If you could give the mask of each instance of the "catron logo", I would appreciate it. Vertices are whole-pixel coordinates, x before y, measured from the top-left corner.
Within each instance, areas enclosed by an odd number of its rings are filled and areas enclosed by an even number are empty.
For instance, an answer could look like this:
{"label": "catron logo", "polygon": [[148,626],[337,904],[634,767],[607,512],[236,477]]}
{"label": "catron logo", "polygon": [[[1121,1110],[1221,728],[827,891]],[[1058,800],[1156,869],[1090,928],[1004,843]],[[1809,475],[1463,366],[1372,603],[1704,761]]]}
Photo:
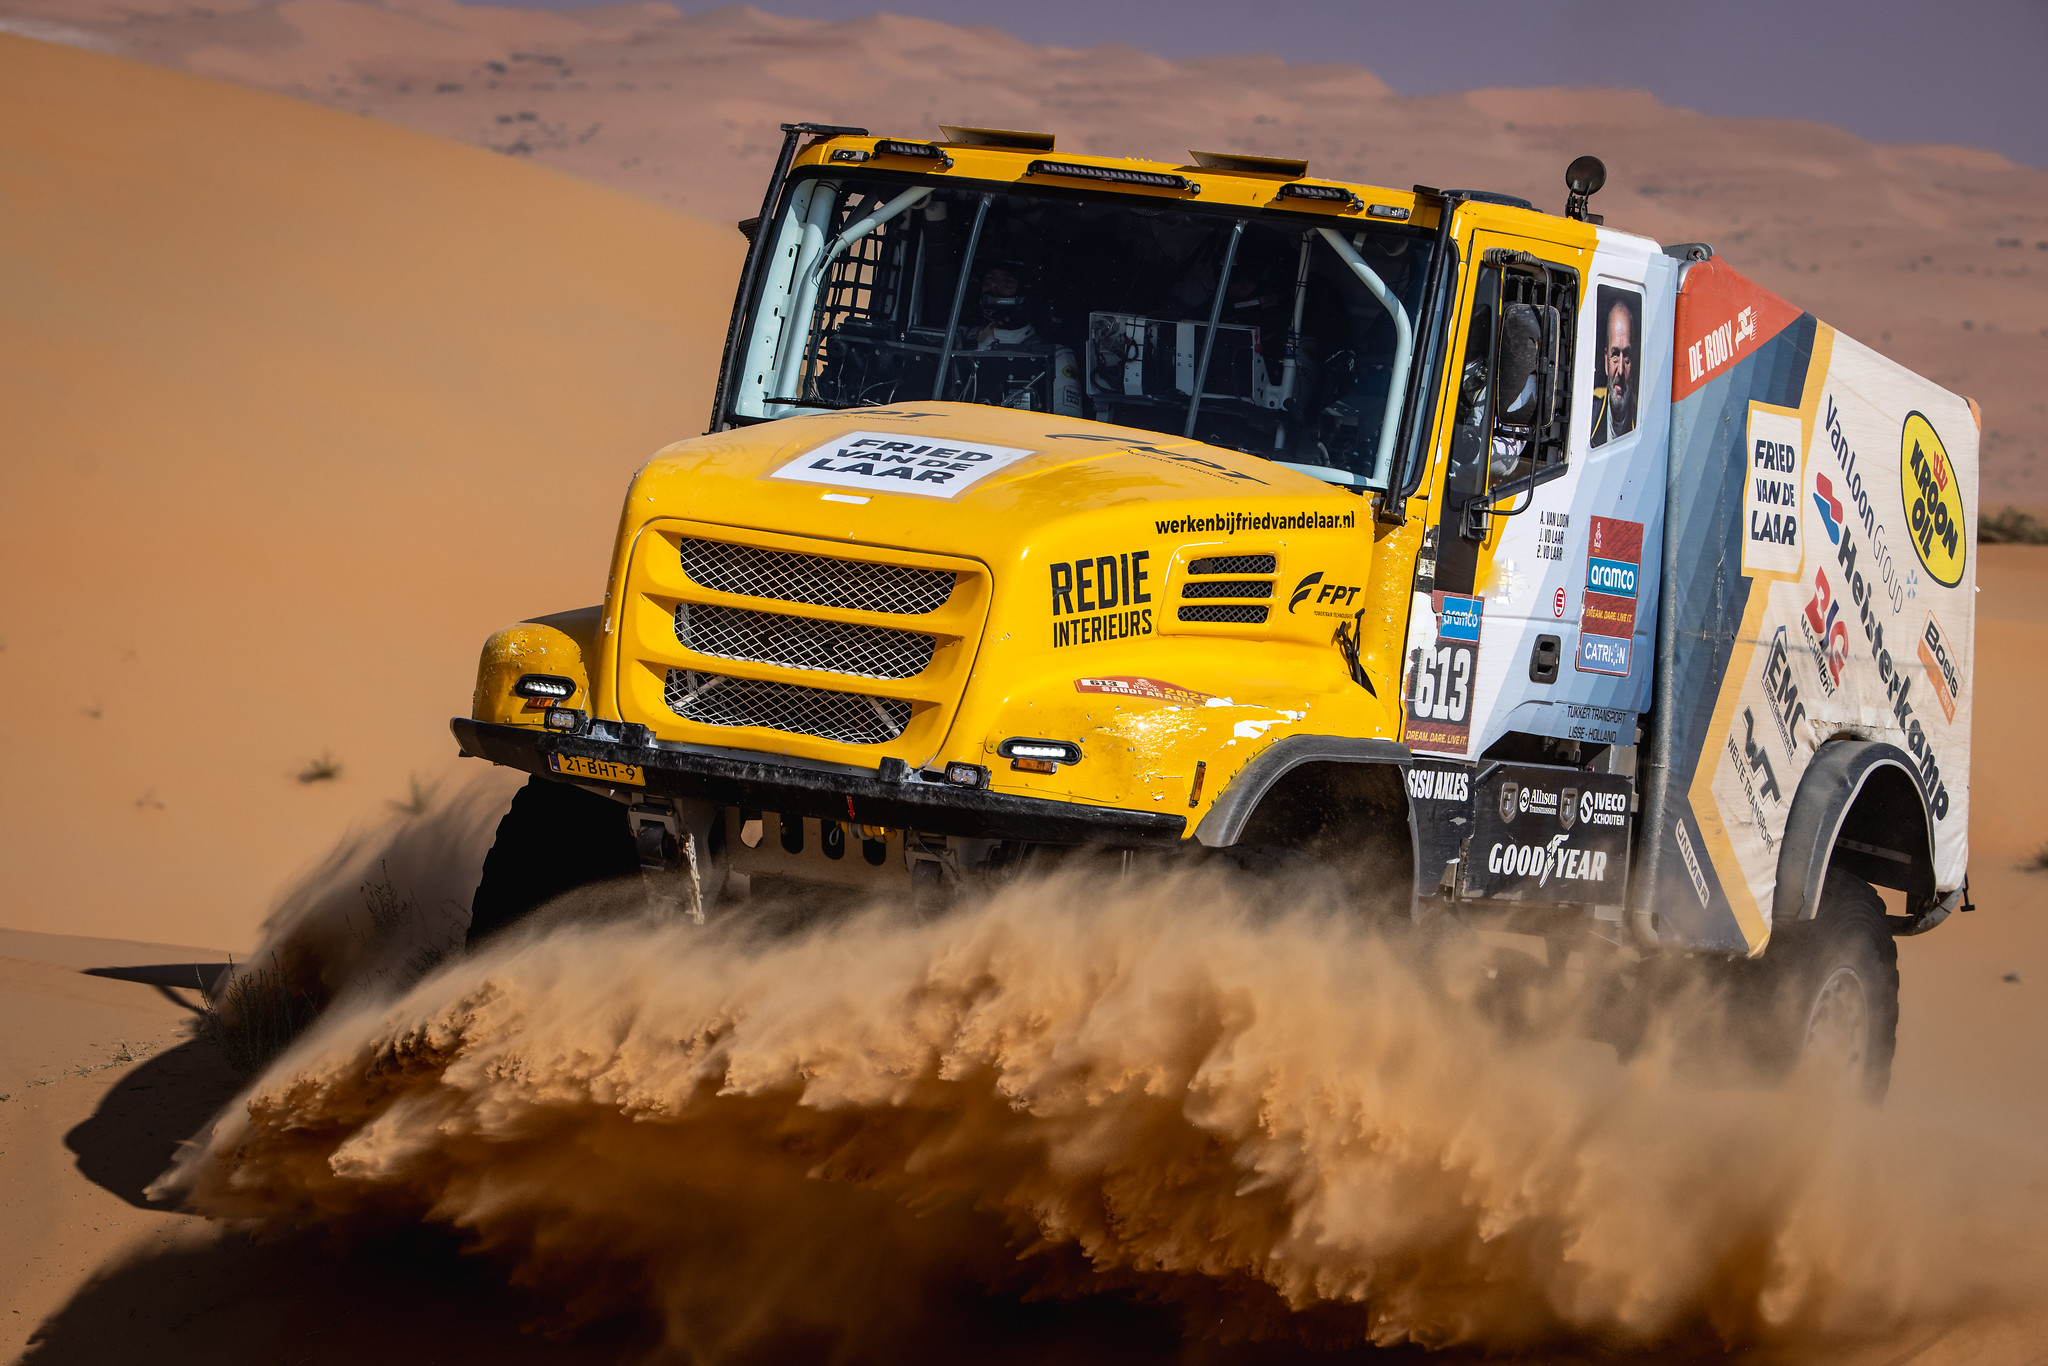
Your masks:
{"label": "catron logo", "polygon": [[1909,414],[1903,426],[1901,442],[1901,493],[1914,549],[1933,580],[1952,588],[1960,583],[1966,563],[1967,545],[1964,511],[1956,472],[1938,435],[1925,416],[1916,411]]}

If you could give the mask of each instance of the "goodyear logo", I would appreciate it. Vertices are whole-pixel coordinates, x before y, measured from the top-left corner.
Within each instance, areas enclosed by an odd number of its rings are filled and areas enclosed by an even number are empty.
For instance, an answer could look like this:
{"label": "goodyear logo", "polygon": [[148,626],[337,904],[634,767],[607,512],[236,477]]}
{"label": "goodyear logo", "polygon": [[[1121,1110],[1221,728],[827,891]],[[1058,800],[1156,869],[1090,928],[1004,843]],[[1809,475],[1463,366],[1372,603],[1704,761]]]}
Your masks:
{"label": "goodyear logo", "polygon": [[1962,501],[1955,470],[1937,433],[1925,416],[1916,411],[1909,414],[1902,429],[1901,474],[1902,495],[1912,542],[1919,558],[1935,582],[1952,588],[1960,583],[1965,568],[1967,544]]}
{"label": "goodyear logo", "polygon": [[1591,591],[1629,597],[1636,597],[1638,566],[1630,562],[1589,556],[1587,582],[1587,588]]}

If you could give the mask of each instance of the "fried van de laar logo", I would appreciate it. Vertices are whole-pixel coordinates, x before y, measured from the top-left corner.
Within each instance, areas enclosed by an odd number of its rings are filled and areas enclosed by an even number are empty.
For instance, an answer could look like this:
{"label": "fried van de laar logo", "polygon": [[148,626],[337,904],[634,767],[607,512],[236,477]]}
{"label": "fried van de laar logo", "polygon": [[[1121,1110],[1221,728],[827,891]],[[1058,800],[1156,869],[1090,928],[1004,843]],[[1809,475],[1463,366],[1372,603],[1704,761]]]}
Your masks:
{"label": "fried van de laar logo", "polygon": [[808,450],[769,474],[772,479],[823,485],[867,493],[895,493],[950,500],[991,473],[1035,453],[1031,450],[962,442],[931,442],[896,433],[863,430],[850,432]]}
{"label": "fried van de laar logo", "polygon": [[1963,505],[1955,470],[1937,433],[1925,416],[1916,411],[1909,414],[1901,432],[1901,486],[1911,539],[1917,554],[1933,579],[1942,586],[1955,587],[1961,582],[1966,562],[1967,542]]}

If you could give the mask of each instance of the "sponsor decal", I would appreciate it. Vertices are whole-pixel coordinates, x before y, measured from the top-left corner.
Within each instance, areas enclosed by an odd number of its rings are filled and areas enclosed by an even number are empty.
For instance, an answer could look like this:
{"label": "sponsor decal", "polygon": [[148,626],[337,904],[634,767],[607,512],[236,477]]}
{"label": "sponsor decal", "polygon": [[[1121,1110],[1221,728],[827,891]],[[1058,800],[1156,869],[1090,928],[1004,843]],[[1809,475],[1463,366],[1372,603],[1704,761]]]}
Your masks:
{"label": "sponsor decal", "polygon": [[1637,714],[1623,709],[1596,706],[1583,703],[1566,703],[1567,716],[1577,724],[1571,726],[1566,738],[1599,744],[1635,743],[1632,726]]}
{"label": "sponsor decal", "polygon": [[1946,637],[1935,618],[1930,614],[1920,641],[1918,650],[1938,700],[1949,722],[1954,721],[1961,688],[1959,672],[1950,653]]}
{"label": "sponsor decal", "polygon": [[1536,878],[1535,886],[1543,889],[1554,877],[1562,881],[1606,882],[1610,858],[1608,852],[1564,847],[1567,835],[1560,833],[1544,844],[1521,845],[1497,842],[1490,847],[1487,864],[1489,873]]}
{"label": "sponsor decal", "polygon": [[1410,651],[1407,685],[1407,736],[1410,747],[1462,754],[1469,745],[1472,701],[1484,605],[1482,597],[1438,592],[1432,595],[1439,628],[1433,645]]}
{"label": "sponsor decal", "polygon": [[1579,648],[1575,663],[1577,671],[1625,677],[1630,674],[1642,551],[1643,525],[1638,522],[1595,516],[1590,519],[1587,575],[1581,602]]}
{"label": "sponsor decal", "polygon": [[1675,838],[1677,847],[1701,906],[1706,907],[1710,900],[1707,883],[1685,822],[1681,817],[1674,822]]}
{"label": "sponsor decal", "polygon": [[1565,614],[1568,600],[1566,589],[1560,585],[1553,594],[1553,617],[1561,619]]}
{"label": "sponsor decal", "polygon": [[867,493],[897,493],[950,500],[991,473],[1037,452],[1031,450],[960,442],[938,443],[886,432],[854,431],[807,451],[770,474],[772,479],[827,485]]}
{"label": "sponsor decal", "polygon": [[1567,772],[1546,766],[1488,766],[1499,800],[1482,800],[1473,813],[1469,866],[1463,870],[1464,892],[1468,896],[1529,901],[1584,901],[1616,899],[1592,896],[1586,883],[1625,884],[1628,849],[1626,828],[1633,784],[1623,776]]}
{"label": "sponsor decal", "polygon": [[1958,586],[1966,565],[1967,543],[1959,482],[1940,438],[1926,417],[1915,410],[1906,417],[1901,436],[1901,494],[1915,552],[1932,578],[1944,587]]}
{"label": "sponsor decal", "polygon": [[1561,561],[1565,558],[1570,522],[1570,513],[1545,509],[1540,514],[1536,558],[1540,561]]}
{"label": "sponsor decal", "polygon": [[1787,628],[1779,626],[1767,651],[1762,676],[1763,689],[1785,753],[1796,760],[1799,753],[1797,741],[1806,713],[1790,663]]}
{"label": "sponsor decal", "polygon": [[1405,778],[1410,797],[1414,800],[1464,802],[1469,801],[1470,771],[1462,768],[1432,768],[1418,765],[1410,769]]}
{"label": "sponsor decal", "polygon": [[[1860,553],[1853,533],[1846,528],[1836,554],[1837,567],[1849,601],[1831,604],[1845,619],[1853,606],[1896,726],[1903,735],[1906,749],[1917,766],[1917,774],[1935,818],[1942,821],[1949,814],[1950,802],[1932,739],[1916,714],[1911,699],[1913,676],[1894,659],[1886,643],[1884,625],[1877,615],[1877,588],[1858,568]],[[1809,604],[1808,618],[1814,609]]]}
{"label": "sponsor decal", "polygon": [[1763,802],[1768,799],[1775,807],[1782,799],[1776,776],[1765,748],[1757,741],[1753,708],[1745,706],[1742,711],[1743,741],[1739,748],[1732,732],[1725,739],[1727,755],[1734,761],[1734,771],[1745,795],[1756,833],[1768,851],[1777,848]]}
{"label": "sponsor decal", "polygon": [[1802,423],[1796,416],[1762,410],[1753,404],[1749,413],[1746,479],[1744,489],[1742,569],[1745,575],[1764,573],[1798,574],[1803,560],[1798,534],[1804,453],[1801,449]]}
{"label": "sponsor decal", "polygon": [[[1296,586],[1289,603],[1289,613],[1293,614],[1300,605],[1312,596],[1316,604],[1329,604],[1335,607],[1349,608],[1362,587],[1323,582],[1324,572],[1316,571],[1303,577]],[[1325,612],[1317,611],[1317,615],[1346,616],[1349,612]]]}
{"label": "sponsor decal", "polygon": [[1814,660],[1823,694],[1831,698],[1840,686],[1843,669],[1847,662],[1848,630],[1824,567],[1817,567],[1814,576],[1814,592],[1799,622],[1806,645]]}
{"label": "sponsor decal", "polygon": [[1822,520],[1823,526],[1831,544],[1838,544],[1845,519],[1843,505],[1835,493],[1832,483],[1825,474],[1817,472],[1815,476],[1815,489],[1812,498]]}
{"label": "sponsor decal", "polygon": [[[1885,523],[1879,518],[1872,499],[1864,486],[1860,469],[1860,458],[1847,441],[1839,413],[1830,394],[1826,399],[1824,429],[1843,475],[1842,501],[1836,504],[1836,511],[1847,510],[1853,515],[1842,522],[1845,530],[1850,524],[1860,524],[1870,545],[1876,576],[1894,612],[1902,612],[1907,599],[1916,595],[1906,577],[1892,557]],[[1839,535],[1830,538],[1839,546]]]}
{"label": "sponsor decal", "polygon": [[1626,826],[1630,808],[1629,794],[1621,791],[1599,791],[1589,790],[1579,795],[1578,804],[1579,820],[1589,826]]}
{"label": "sponsor decal", "polygon": [[1744,278],[1718,257],[1687,268],[1680,293],[1673,328],[1675,355],[1672,396],[1675,403],[1762,347],[1800,317],[1802,311]]}
{"label": "sponsor decal", "polygon": [[1155,530],[1161,536],[1201,533],[1220,533],[1233,535],[1240,531],[1258,531],[1355,528],[1356,512],[1332,513],[1308,511],[1296,513],[1276,513],[1254,514],[1235,512],[1157,520],[1154,524]]}
{"label": "sponsor decal", "polygon": [[1075,691],[1164,702],[1180,705],[1198,706],[1206,703],[1212,695],[1166,681],[1140,676],[1103,676],[1075,679]]}
{"label": "sponsor decal", "polygon": [[1094,556],[1049,565],[1052,612],[1052,646],[1057,648],[1153,634],[1152,610],[1142,605],[1153,601],[1146,585],[1152,574],[1145,565],[1152,552],[1141,550]]}

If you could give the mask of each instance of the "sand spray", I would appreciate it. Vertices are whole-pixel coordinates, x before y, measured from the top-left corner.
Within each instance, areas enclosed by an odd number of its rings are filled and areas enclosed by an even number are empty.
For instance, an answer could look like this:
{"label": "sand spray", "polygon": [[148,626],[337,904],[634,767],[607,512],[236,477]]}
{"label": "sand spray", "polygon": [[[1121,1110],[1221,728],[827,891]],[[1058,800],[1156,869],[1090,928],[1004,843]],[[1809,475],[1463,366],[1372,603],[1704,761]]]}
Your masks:
{"label": "sand spray", "polygon": [[1182,1307],[1191,1333],[1511,1349],[1561,1342],[1738,1344],[1874,1331],[2025,1300],[2048,1270],[2043,1159],[1955,1115],[1872,1108],[1826,1087],[1707,1085],[1677,1066],[1670,1036],[1622,1062],[1579,1029],[1585,984],[1552,972],[1510,1013],[1488,1007],[1486,961],[1471,937],[1386,935],[1328,909],[1256,914],[1229,885],[1190,872],[1147,877],[1068,873],[1016,883],[941,917],[881,905],[795,933],[763,934],[743,912],[705,927],[637,918],[617,892],[583,894],[608,914],[580,920],[573,902],[478,954],[454,957],[398,994],[343,990],[324,1018],[192,1143],[158,1185],[209,1216],[266,1230],[449,1225],[557,1306],[566,1322],[650,1308],[686,1356],[717,1361],[793,1331],[874,1343],[916,1318],[933,1287],[961,1282],[1028,1297],[1135,1296]]}

